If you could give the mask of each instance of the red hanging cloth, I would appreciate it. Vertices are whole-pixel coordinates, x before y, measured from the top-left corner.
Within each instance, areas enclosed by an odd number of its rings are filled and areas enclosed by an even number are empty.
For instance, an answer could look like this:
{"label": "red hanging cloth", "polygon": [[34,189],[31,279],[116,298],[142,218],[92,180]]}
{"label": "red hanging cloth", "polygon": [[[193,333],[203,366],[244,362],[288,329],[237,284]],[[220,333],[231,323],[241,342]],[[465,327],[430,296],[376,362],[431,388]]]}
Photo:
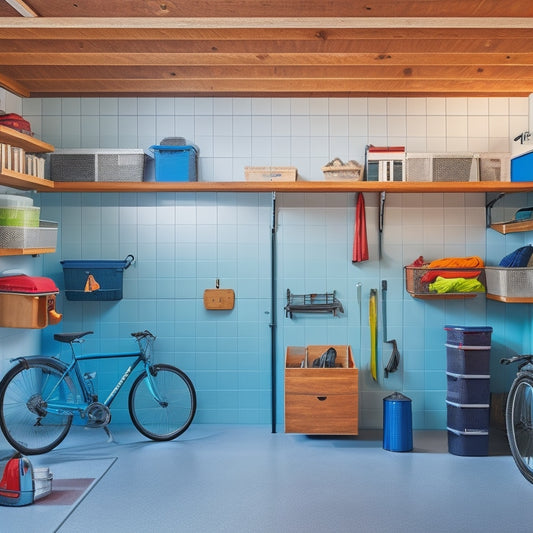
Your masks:
{"label": "red hanging cloth", "polygon": [[368,246],[366,226],[365,206],[363,193],[358,193],[356,204],[354,234],[352,258],[353,263],[365,261],[369,259],[368,250]]}

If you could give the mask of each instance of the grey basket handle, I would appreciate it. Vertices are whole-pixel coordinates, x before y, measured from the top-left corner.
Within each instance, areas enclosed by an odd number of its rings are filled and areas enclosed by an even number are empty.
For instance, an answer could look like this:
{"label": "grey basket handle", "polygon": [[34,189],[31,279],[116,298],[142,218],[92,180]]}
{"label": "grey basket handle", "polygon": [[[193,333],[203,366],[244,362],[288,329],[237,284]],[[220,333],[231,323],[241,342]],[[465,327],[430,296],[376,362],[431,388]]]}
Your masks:
{"label": "grey basket handle", "polygon": [[125,263],[124,270],[125,270],[133,263],[135,259],[133,255],[131,254],[130,254],[124,259]]}

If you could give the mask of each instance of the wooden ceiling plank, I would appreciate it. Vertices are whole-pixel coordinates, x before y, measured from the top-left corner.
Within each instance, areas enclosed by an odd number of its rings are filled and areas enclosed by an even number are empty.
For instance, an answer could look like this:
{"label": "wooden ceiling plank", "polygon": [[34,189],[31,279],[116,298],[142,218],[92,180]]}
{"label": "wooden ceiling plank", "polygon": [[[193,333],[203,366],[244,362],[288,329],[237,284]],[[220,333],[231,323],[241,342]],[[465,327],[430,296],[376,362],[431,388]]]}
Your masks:
{"label": "wooden ceiling plank", "polygon": [[[104,90],[118,94],[132,93],[139,94],[154,92],[202,92],[211,93],[223,91],[239,93],[247,91],[278,92],[305,91],[303,92],[324,91],[330,93],[355,91],[363,92],[383,91],[384,86],[388,92],[441,92],[446,91],[451,94],[459,92],[482,91],[501,94],[518,92],[526,94],[533,92],[533,82],[518,82],[514,80],[502,80],[496,88],[490,80],[407,80],[389,79],[385,84],[383,79],[335,79],[333,83],[323,78],[309,79],[249,79],[244,78],[229,80],[192,79],[182,80],[135,80],[134,84],[117,80],[100,79],[84,80],[83,92],[96,92]],[[61,91],[65,94],[80,92],[80,85],[75,80],[63,79],[65,80],[39,81],[33,89],[41,93]],[[31,92],[33,87],[28,83]]]}
{"label": "wooden ceiling plank", "polygon": [[187,17],[160,18],[154,17],[116,17],[112,18],[94,17],[58,17],[16,18],[8,17],[0,18],[0,28],[60,29],[64,28],[79,29],[94,28],[102,31],[128,29],[171,29],[180,28],[193,29],[280,28],[348,28],[352,29],[367,28],[379,29],[416,28],[450,29],[463,28],[471,29],[480,28],[502,28],[533,29],[533,17],[403,17],[273,17],[230,17],[226,18],[210,17],[193,18]]}
{"label": "wooden ceiling plank", "polygon": [[[439,1],[417,0],[381,0],[377,3],[366,0],[302,0],[221,0],[196,0],[186,5],[186,14],[191,17],[201,17],[207,14],[212,17],[251,16],[270,16],[274,13],[281,16],[298,16],[302,13],[312,16],[361,16],[365,17],[402,16],[438,17],[457,16],[475,17],[482,16],[533,16],[533,7],[527,2],[512,0],[505,2],[498,0],[443,0]],[[129,16],[136,17],[158,16],[163,18],[184,15],[184,5],[180,0],[165,0],[164,5],[158,0],[127,1],[113,0],[92,0],[85,2],[64,2],[64,0],[32,0],[33,7],[45,17],[67,16],[72,17],[115,17],[123,15],[126,7]]]}
{"label": "wooden ceiling plank", "polygon": [[176,66],[194,65],[198,66],[217,65],[375,65],[403,65],[407,66],[424,65],[474,65],[533,66],[533,54],[523,53],[504,54],[498,53],[476,54],[446,53],[431,55],[424,53],[392,54],[366,53],[362,54],[352,53],[340,53],[336,54],[320,53],[312,54],[291,53],[275,54],[221,53],[203,54],[178,53],[160,54],[143,53],[131,54],[126,53],[116,54],[99,54],[83,53],[74,55],[70,54],[4,53],[0,55],[0,66],[22,66],[26,65],[57,66],[130,66],[134,65],[157,66]]}
{"label": "wooden ceiling plank", "polygon": [[427,54],[453,52],[458,54],[487,53],[533,53],[533,31],[527,38],[519,39],[512,38],[504,39],[423,39],[419,38],[399,39],[382,38],[378,41],[372,39],[358,40],[347,39],[343,40],[311,40],[281,39],[269,41],[255,40],[239,40],[147,41],[115,41],[111,40],[91,42],[77,40],[59,41],[18,40],[0,41],[0,54],[14,53],[69,54],[75,55],[88,53],[115,54],[151,53],[156,54],[185,53],[274,53],[416,53],[422,50]]}
{"label": "wooden ceiling plank", "polygon": [[16,78],[20,83],[25,84],[32,80],[39,80],[45,78],[49,80],[66,79],[81,81],[91,79],[116,79],[127,80],[150,79],[192,79],[196,78],[209,79],[256,78],[324,78],[332,80],[337,78],[352,79],[364,78],[379,79],[476,79],[491,80],[533,80],[533,71],[532,67],[471,66],[453,65],[431,66],[377,66],[359,65],[355,66],[339,65],[244,66],[240,65],[212,66],[183,66],[170,68],[163,66],[100,66],[96,68],[76,66],[42,66],[37,65],[2,69],[3,73],[12,78]]}
{"label": "wooden ceiling plank", "polygon": [[[186,28],[146,29],[61,28],[19,28],[5,27],[0,34],[0,41],[73,41],[77,42],[84,41],[94,42],[101,41],[155,41],[226,40],[277,40],[281,39],[294,40],[383,40],[383,32],[382,28],[340,28],[329,26],[312,28],[254,28],[202,29]],[[454,39],[488,39],[492,40],[505,39],[531,39],[531,28],[408,28],[396,27],[387,29],[387,39],[426,39],[431,40]]]}

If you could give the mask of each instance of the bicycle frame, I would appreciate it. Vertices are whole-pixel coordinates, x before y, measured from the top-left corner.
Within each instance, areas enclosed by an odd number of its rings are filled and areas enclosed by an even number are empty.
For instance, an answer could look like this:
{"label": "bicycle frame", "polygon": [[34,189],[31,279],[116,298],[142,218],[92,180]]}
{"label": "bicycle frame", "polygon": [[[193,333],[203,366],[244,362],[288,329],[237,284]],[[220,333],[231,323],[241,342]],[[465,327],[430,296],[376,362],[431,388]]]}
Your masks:
{"label": "bicycle frame", "polygon": [[76,381],[79,388],[83,395],[83,402],[76,401],[73,403],[60,403],[56,402],[47,404],[47,411],[56,414],[79,412],[81,415],[94,400],[87,386],[79,365],[79,361],[127,358],[135,358],[132,364],[130,364],[102,404],[109,408],[121,389],[138,365],[143,362],[147,377],[149,389],[157,402],[163,405],[164,403],[156,388],[155,384],[152,378],[150,359],[147,353],[149,347],[140,348],[140,350],[133,352],[103,353],[97,353],[77,355],[74,350],[73,346],[71,346],[72,356],[71,362],[66,365],[59,381],[51,392],[52,395],[60,384],[69,376]]}

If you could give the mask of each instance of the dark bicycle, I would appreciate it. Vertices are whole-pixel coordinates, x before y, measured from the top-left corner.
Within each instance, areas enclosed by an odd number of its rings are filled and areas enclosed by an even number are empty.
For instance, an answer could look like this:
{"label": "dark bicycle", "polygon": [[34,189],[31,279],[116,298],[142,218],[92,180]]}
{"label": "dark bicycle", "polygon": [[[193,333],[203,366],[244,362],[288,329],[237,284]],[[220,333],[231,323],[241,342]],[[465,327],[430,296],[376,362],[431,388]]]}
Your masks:
{"label": "dark bicycle", "polygon": [[509,391],[506,408],[506,426],[508,439],[512,455],[517,466],[521,473],[529,482],[533,483],[533,355],[521,355],[502,359],[499,362],[506,365],[519,362],[517,373]]}

